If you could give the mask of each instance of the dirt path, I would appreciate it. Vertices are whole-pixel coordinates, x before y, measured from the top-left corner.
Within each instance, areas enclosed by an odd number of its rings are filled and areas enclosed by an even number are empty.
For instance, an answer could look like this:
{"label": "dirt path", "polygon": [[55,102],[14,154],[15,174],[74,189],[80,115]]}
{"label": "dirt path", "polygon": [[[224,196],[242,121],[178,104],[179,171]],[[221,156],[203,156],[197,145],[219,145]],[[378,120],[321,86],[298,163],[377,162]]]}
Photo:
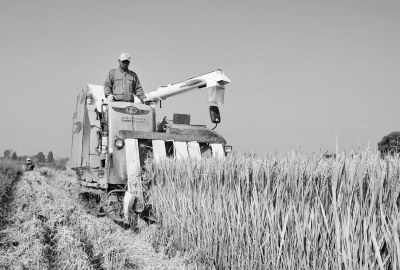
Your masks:
{"label": "dirt path", "polygon": [[7,220],[8,224],[7,228],[0,232],[3,236],[3,245],[0,249],[0,269],[201,269],[197,266],[188,264],[184,256],[177,254],[170,258],[161,250],[157,253],[152,246],[153,236],[157,226],[141,224],[141,232],[137,234],[132,229],[124,229],[108,218],[100,218],[90,215],[80,202],[78,194],[79,188],[76,183],[74,177],[66,172],[56,172],[48,169],[46,174],[41,171],[28,172],[15,184],[13,192],[13,199],[10,203],[10,210]]}

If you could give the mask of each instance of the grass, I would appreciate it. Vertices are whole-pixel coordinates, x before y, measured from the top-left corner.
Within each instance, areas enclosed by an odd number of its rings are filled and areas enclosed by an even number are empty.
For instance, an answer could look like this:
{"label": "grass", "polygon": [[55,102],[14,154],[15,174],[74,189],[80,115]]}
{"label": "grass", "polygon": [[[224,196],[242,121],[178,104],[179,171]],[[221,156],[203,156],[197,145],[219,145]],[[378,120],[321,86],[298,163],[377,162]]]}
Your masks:
{"label": "grass", "polygon": [[222,161],[212,159],[194,160],[164,160],[158,164],[148,162],[146,176],[153,186],[150,197],[162,225],[155,238],[156,243],[167,246],[171,252],[178,250],[187,252],[194,261],[201,262],[219,269],[396,269],[400,268],[399,213],[398,209],[400,164],[398,156],[381,159],[379,154],[364,151],[358,153],[340,154],[334,159],[328,159],[315,154],[309,155],[293,152],[287,156],[271,155],[261,159],[250,155],[236,154]]}

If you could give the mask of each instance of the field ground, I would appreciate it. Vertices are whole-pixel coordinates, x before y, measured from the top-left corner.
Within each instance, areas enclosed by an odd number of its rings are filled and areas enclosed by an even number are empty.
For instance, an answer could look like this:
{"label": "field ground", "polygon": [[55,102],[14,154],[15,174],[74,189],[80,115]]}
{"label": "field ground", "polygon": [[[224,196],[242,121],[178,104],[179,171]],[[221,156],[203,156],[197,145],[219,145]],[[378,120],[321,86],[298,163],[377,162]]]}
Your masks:
{"label": "field ground", "polygon": [[15,181],[13,187],[9,192],[8,207],[3,207],[7,213],[3,213],[0,231],[0,269],[198,269],[198,267],[191,266],[184,257],[177,253],[173,256],[167,256],[161,248],[156,252],[152,244],[153,231],[157,229],[155,225],[140,224],[141,232],[137,234],[132,229],[124,229],[108,218],[99,218],[90,214],[78,198],[78,187],[73,172],[58,171],[42,168],[38,170],[25,173],[19,180]]}

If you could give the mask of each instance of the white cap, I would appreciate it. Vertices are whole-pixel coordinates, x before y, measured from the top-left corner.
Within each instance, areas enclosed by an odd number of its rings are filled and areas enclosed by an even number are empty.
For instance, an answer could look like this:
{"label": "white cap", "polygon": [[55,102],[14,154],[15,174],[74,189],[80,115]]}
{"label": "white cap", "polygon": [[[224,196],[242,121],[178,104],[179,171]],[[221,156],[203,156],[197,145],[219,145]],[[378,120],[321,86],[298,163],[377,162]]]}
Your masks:
{"label": "white cap", "polygon": [[119,58],[120,62],[121,61],[127,60],[130,61],[130,55],[126,53],[122,53]]}
{"label": "white cap", "polygon": [[25,160],[30,161],[31,159],[29,157]]}

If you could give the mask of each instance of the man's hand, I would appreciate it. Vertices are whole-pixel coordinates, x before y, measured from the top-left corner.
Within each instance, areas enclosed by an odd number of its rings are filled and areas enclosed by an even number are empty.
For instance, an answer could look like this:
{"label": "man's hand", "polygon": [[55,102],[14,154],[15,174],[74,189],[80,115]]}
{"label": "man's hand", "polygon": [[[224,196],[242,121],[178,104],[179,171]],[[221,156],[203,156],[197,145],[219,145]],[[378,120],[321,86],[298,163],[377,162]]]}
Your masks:
{"label": "man's hand", "polygon": [[115,100],[115,96],[111,94],[107,96],[108,101],[110,102]]}
{"label": "man's hand", "polygon": [[149,105],[152,100],[150,100],[150,99],[146,97],[141,99],[142,104],[144,104]]}

